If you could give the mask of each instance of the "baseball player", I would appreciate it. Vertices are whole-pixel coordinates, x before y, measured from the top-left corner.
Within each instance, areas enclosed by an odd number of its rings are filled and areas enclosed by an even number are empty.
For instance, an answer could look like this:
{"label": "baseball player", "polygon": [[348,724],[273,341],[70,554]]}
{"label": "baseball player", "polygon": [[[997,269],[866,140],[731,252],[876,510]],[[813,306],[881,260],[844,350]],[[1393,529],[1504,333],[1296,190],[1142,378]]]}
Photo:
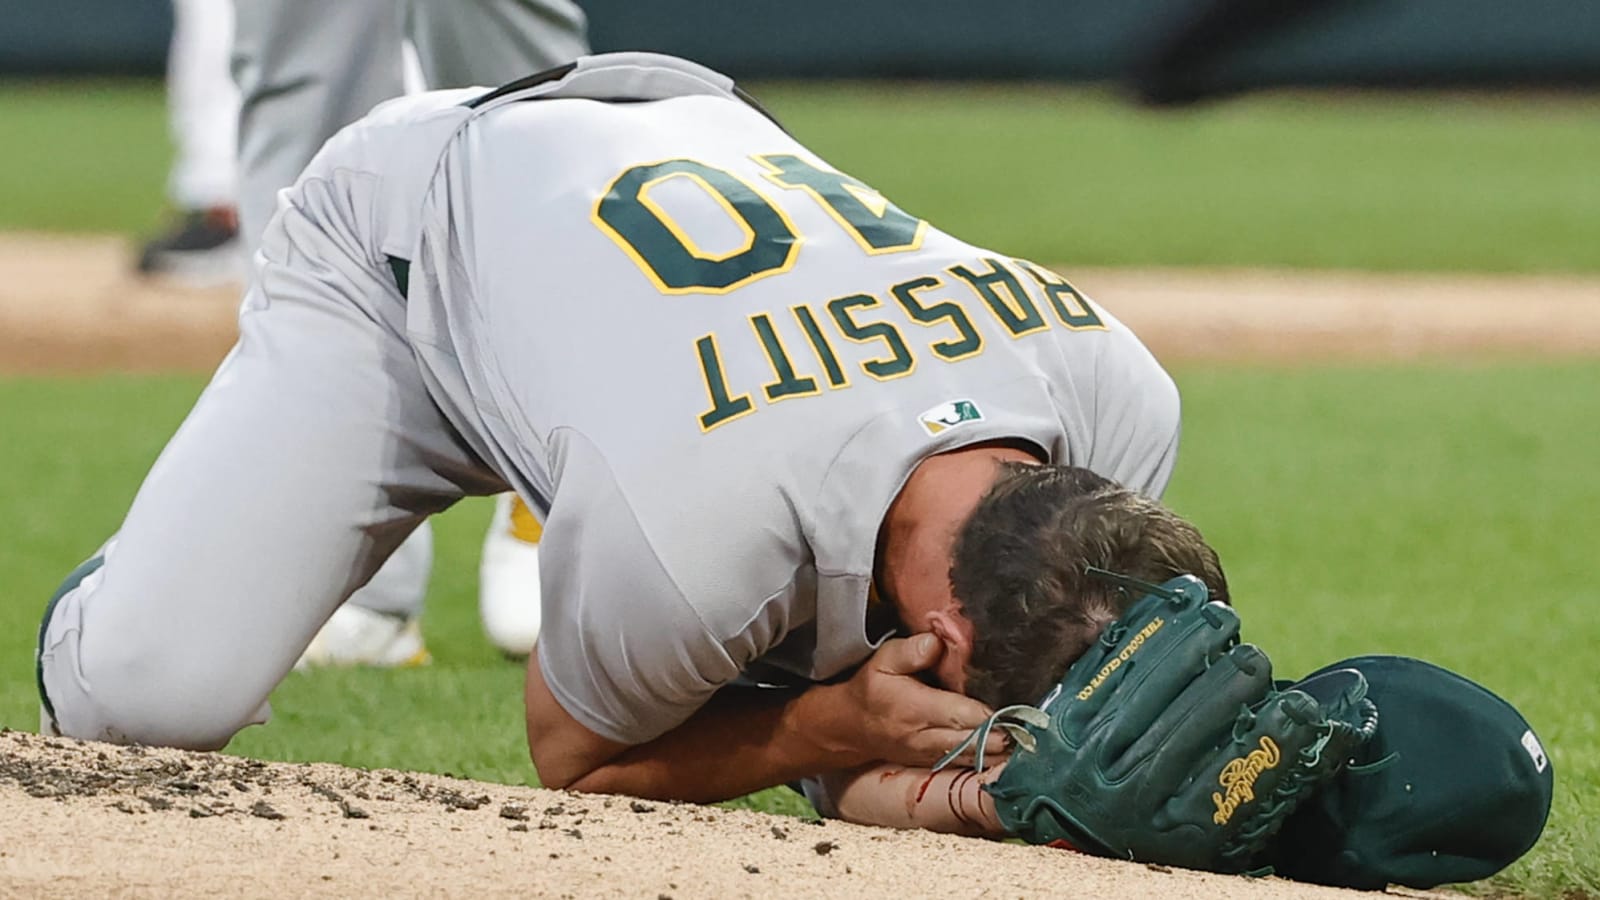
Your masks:
{"label": "baseball player", "polygon": [[1151,581],[1193,571],[1227,597],[1217,559],[1193,528],[1152,500],[1168,482],[1178,441],[1178,396],[1172,381],[1130,331],[1054,273],[945,233],[807,150],[721,75],[683,60],[643,53],[595,56],[500,88],[435,92],[390,102],[332,139],[278,204],[240,318],[241,338],[145,480],[118,534],[67,579],[45,613],[37,661],[46,728],[77,737],[212,749],[270,714],[266,698],[329,616],[425,518],[465,496],[513,489],[544,517],[542,630],[528,669],[527,720],[532,758],[546,785],[703,801],[876,763],[927,767],[1002,704],[1035,700],[1118,612],[1083,579],[1085,560]]}
{"label": "baseball player", "polygon": [[[275,207],[277,193],[291,184],[327,139],[379,103],[425,87],[457,87],[505,82],[531,71],[565,63],[587,52],[585,14],[570,0],[338,0],[253,0],[238,3],[233,68],[243,94],[239,120],[241,235],[252,254]],[[406,665],[424,662],[429,658],[418,624],[432,562],[431,529],[424,523],[363,589],[333,617],[301,658],[304,664]],[[508,493],[499,497],[480,565],[480,611],[486,635],[503,653],[525,657],[538,630],[538,520]]]}

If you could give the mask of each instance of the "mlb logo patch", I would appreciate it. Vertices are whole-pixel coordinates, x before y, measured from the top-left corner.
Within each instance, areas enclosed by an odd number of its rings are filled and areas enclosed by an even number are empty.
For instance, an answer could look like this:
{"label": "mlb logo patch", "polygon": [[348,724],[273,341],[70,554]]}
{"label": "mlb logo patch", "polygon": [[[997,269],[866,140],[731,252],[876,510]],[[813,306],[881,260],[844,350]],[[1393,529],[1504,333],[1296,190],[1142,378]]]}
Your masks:
{"label": "mlb logo patch", "polygon": [[974,402],[969,400],[956,400],[941,404],[930,409],[919,416],[919,422],[929,435],[936,435],[965,423],[984,420],[983,414]]}
{"label": "mlb logo patch", "polygon": [[1531,730],[1526,730],[1521,739],[1521,744],[1532,760],[1537,773],[1543,773],[1548,764],[1548,759],[1542,746],[1538,739]]}

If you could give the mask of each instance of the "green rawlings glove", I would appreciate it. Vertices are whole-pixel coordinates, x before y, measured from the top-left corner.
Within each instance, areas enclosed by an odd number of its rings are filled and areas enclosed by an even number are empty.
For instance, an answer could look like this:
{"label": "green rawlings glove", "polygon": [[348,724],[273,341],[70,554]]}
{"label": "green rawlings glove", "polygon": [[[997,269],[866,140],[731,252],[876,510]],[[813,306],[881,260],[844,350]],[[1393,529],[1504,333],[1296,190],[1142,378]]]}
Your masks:
{"label": "green rawlings glove", "polygon": [[1017,744],[1000,777],[989,786],[1002,824],[1012,833],[1034,844],[1064,843],[1087,853],[1222,872],[1248,870],[1265,844],[1306,796],[1339,771],[1376,727],[1376,709],[1365,697],[1365,681],[1353,671],[1343,690],[1321,703],[1302,691],[1274,689],[1269,658],[1256,646],[1238,643],[1239,618],[1228,606],[1211,602],[1201,581],[1186,575],[1156,587],[1096,570],[1095,575],[1144,594],[1071,668],[1040,707],[1009,707],[996,713],[989,726],[1003,727]]}

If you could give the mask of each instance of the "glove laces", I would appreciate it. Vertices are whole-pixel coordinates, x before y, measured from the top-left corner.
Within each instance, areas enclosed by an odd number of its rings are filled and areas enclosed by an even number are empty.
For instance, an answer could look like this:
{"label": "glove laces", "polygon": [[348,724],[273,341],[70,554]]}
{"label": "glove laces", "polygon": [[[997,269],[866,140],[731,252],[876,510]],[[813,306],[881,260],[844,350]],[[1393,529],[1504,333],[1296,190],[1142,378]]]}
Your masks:
{"label": "glove laces", "polygon": [[1037,748],[1037,739],[1027,731],[1027,726],[1038,728],[1048,727],[1050,720],[1049,715],[1037,707],[1025,704],[1016,704],[998,709],[975,729],[958,745],[943,756],[931,769],[936,772],[946,767],[976,742],[975,768],[980,774],[985,768],[985,748],[989,734],[997,728],[1024,751],[1031,752]]}

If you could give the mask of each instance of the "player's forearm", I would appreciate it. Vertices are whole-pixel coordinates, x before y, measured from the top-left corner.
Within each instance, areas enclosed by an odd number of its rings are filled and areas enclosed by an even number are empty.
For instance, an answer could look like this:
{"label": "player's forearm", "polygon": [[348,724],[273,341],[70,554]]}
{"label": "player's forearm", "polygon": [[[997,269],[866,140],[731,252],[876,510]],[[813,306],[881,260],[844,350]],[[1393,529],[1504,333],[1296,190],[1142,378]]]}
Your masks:
{"label": "player's forearm", "polygon": [[849,822],[900,828],[918,828],[938,832],[998,838],[1007,835],[996,814],[994,802],[981,787],[998,775],[998,768],[980,774],[971,768],[948,768],[935,773],[931,769],[879,764],[865,768],[823,775],[822,784],[832,809],[826,812]]}
{"label": "player's forearm", "polygon": [[651,742],[630,748],[568,785],[571,789],[696,802],[717,802],[819,773],[863,764],[862,751],[834,738],[841,714],[828,687],[815,687],[798,694],[746,690],[724,691],[683,724]]}

